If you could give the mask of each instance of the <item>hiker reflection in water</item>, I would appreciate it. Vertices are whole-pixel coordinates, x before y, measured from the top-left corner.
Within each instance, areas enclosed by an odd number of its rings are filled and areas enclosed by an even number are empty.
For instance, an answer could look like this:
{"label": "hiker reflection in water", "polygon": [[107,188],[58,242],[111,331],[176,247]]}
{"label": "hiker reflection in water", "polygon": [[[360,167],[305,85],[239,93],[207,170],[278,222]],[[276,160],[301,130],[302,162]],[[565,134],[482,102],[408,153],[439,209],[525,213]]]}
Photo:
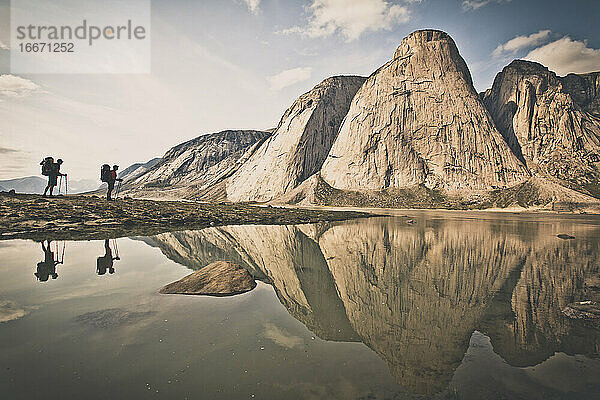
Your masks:
{"label": "hiker reflection in water", "polygon": [[115,270],[113,266],[114,264],[114,260],[120,260],[119,256],[113,257],[113,253],[108,239],[106,239],[104,243],[105,255],[97,258],[97,266],[96,270],[98,275],[105,275],[108,269],[109,274],[114,274]]}
{"label": "hiker reflection in water", "polygon": [[48,281],[50,275],[54,280],[59,276],[56,272],[56,265],[61,263],[56,259],[54,254],[51,249],[51,241],[47,240],[47,241],[41,243],[42,249],[44,253],[44,261],[37,263],[37,272],[33,274],[36,276],[39,281],[44,282]]}

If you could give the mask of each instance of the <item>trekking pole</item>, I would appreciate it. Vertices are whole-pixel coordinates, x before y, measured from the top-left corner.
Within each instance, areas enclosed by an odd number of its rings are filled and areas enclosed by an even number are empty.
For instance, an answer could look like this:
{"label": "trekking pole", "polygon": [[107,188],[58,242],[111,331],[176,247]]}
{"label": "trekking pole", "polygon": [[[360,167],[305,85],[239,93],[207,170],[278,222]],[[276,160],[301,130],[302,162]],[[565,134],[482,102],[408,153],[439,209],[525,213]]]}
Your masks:
{"label": "trekking pole", "polygon": [[120,257],[117,243],[117,239],[114,239],[114,243],[115,253],[116,257],[120,260]]}
{"label": "trekking pole", "polygon": [[115,195],[115,199],[117,198],[120,191],[122,182],[120,180],[117,185],[117,187]]}
{"label": "trekking pole", "polygon": [[64,257],[66,241],[62,241],[62,246],[60,246],[60,242],[56,242],[56,262],[60,264],[64,264]]}
{"label": "trekking pole", "polygon": [[69,194],[68,193],[68,177],[69,176],[65,175],[65,195]]}
{"label": "trekking pole", "polygon": [[59,185],[58,189],[59,191],[58,193],[60,196],[61,192],[62,178],[62,174],[60,177],[59,175],[59,183],[58,187]]}

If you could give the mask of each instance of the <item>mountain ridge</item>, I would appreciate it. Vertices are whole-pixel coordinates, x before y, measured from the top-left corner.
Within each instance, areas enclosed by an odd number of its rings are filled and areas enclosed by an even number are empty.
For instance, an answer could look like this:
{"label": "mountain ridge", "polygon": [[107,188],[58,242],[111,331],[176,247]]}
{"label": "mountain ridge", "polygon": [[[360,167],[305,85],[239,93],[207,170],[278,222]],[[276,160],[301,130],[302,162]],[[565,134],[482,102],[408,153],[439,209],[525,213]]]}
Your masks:
{"label": "mountain ridge", "polygon": [[585,109],[593,111],[598,97],[594,79],[589,79],[600,74],[587,74],[588,78],[570,74],[565,77],[560,77],[541,64],[523,60],[514,60],[496,76],[493,86],[482,96],[483,100],[498,128],[516,156],[523,161],[534,174],[540,176],[548,176],[562,181],[564,186],[595,196],[600,195],[600,191],[596,187],[600,178],[600,117]]}
{"label": "mountain ridge", "polygon": [[[18,193],[33,194],[38,193],[42,193],[47,185],[47,178],[38,176],[28,176],[26,177],[16,178],[5,180],[0,180],[0,191],[6,191],[14,189]],[[69,194],[76,194],[83,193],[97,188],[98,182],[90,179],[74,180],[69,179]],[[55,193],[58,194],[58,186]]]}
{"label": "mountain ridge", "polygon": [[[210,188],[218,185],[239,167],[239,160],[245,161],[244,154],[257,143],[266,139],[271,134],[265,131],[245,130],[226,130],[215,133],[202,135],[173,147],[151,168],[139,176],[123,185],[123,194],[127,195],[163,198],[203,199],[203,193],[210,193]],[[213,198],[223,196],[222,192],[216,192],[209,197]]]}
{"label": "mountain ridge", "polygon": [[[214,201],[377,206],[386,207],[467,208],[510,207],[537,208],[583,210],[600,210],[600,92],[600,72],[559,77],[541,64],[516,59],[496,76],[493,87],[480,94],[475,91],[469,69],[452,38],[443,31],[427,29],[413,32],[402,40],[391,59],[368,77],[336,76],[328,78],[300,97],[286,110],[274,132],[255,141],[218,168],[180,174],[167,157],[128,186],[126,194],[145,197],[170,197]],[[144,178],[153,175],[157,184],[145,186]],[[529,140],[529,125],[540,139]],[[555,126],[551,132],[543,131],[544,126]]]}

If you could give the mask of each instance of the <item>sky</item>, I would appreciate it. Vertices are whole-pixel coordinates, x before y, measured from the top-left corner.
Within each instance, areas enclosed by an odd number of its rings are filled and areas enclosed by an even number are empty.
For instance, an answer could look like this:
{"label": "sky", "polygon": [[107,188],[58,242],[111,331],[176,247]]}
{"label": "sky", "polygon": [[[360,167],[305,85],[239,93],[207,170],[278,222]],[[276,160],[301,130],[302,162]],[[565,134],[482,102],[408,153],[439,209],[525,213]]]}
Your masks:
{"label": "sky", "polygon": [[[351,74],[367,76],[390,59],[403,38],[414,30],[428,28],[444,30],[452,36],[471,71],[476,89],[482,91],[490,87],[496,74],[513,59],[522,58],[540,62],[559,74],[600,71],[600,1],[592,0],[213,0],[156,0],[151,2],[151,72],[139,74],[17,74],[10,71],[9,1],[0,0],[0,180],[40,174],[39,161],[48,155],[64,159],[63,169],[72,179],[98,179],[100,165],[105,163],[126,166],[162,155],[171,147],[200,135],[227,129],[266,129],[276,126],[285,109],[299,96],[329,76]],[[44,6],[63,10],[60,0],[43,0]],[[90,1],[80,1],[81,7],[89,7]],[[101,2],[90,2],[101,8]],[[92,8],[86,12],[101,12]]]}

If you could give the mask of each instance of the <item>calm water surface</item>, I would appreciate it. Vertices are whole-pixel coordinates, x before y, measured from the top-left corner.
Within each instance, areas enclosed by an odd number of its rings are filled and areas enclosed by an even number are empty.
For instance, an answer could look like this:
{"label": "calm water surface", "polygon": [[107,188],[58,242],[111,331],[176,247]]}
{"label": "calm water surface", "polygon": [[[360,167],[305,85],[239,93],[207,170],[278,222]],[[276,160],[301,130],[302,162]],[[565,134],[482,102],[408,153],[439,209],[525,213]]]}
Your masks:
{"label": "calm water surface", "polygon": [[[5,399],[178,399],[402,399],[407,398],[482,399],[600,399],[600,329],[564,316],[561,311],[571,301],[600,300],[600,221],[588,218],[421,212],[410,212],[414,225],[396,217],[296,226],[234,226],[105,241],[35,243],[31,241],[0,241],[0,398]],[[219,259],[238,262],[260,281],[256,289],[243,295],[221,298],[157,294],[161,287]],[[575,236],[574,241],[557,239],[559,232]]]}

